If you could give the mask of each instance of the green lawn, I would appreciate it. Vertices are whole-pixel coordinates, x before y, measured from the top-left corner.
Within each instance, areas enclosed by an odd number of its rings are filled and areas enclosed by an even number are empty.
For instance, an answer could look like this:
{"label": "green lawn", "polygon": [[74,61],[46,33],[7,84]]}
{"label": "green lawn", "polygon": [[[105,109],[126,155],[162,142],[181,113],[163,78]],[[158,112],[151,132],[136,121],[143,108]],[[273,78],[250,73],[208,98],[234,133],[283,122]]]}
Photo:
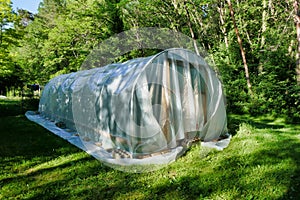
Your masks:
{"label": "green lawn", "polygon": [[255,118],[248,116],[231,115],[229,119],[229,128],[233,136],[232,140],[228,148],[223,151],[215,151],[203,148],[198,144],[194,146],[182,157],[175,162],[160,170],[148,173],[136,174],[121,172],[105,166],[97,160],[36,124],[27,120],[24,116],[24,108],[29,109],[32,102],[22,108],[19,100],[0,100],[0,199],[300,199],[300,125],[286,124],[283,119],[275,119],[271,117],[263,117]]}

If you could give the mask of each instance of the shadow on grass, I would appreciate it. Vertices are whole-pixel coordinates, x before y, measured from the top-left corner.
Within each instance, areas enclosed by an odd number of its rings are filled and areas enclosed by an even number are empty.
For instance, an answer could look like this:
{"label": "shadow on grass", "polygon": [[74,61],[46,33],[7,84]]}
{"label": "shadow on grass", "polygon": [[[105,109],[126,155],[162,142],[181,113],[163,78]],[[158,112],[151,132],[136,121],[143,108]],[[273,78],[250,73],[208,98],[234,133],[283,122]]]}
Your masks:
{"label": "shadow on grass", "polygon": [[239,126],[243,123],[249,124],[255,128],[260,129],[278,129],[283,128],[286,126],[279,124],[272,124],[273,121],[274,123],[274,119],[270,119],[264,118],[259,119],[259,123],[257,120],[253,120],[253,118],[249,116],[245,115],[240,116],[234,115],[229,115],[228,118],[228,130],[230,134],[235,135],[239,129]]}
{"label": "shadow on grass", "polygon": [[126,183],[135,182],[140,177],[146,175],[130,174],[113,170],[79,149],[34,123],[28,120],[22,115],[15,116],[1,117],[0,126],[0,185],[3,186],[0,190],[0,198],[10,198],[51,199],[67,199],[72,198],[76,199],[80,198],[87,199],[108,199],[116,197],[120,194],[124,193],[133,192],[140,189],[137,184],[129,185]]}
{"label": "shadow on grass", "polygon": [[31,98],[32,99],[28,98],[22,100],[20,99],[1,99],[0,102],[0,117],[15,116],[22,114],[26,114],[24,113],[29,110],[34,110],[32,111],[38,110],[39,99]]}
{"label": "shadow on grass", "polygon": [[[64,199],[70,194],[61,191],[65,184],[72,184],[72,182],[80,177],[83,179],[97,175],[100,171],[104,172],[111,169],[104,166],[99,162],[84,152],[43,128],[28,120],[23,116],[11,116],[7,117],[2,117],[0,123],[0,174],[0,183],[1,187],[0,198],[26,198],[28,197],[36,199]],[[94,167],[90,167],[93,163]]]}
{"label": "shadow on grass", "polygon": [[[118,174],[119,179],[113,184],[105,188],[94,186],[91,191],[97,191],[98,197],[105,198],[120,198],[128,196],[121,196],[127,192],[135,194],[143,190],[145,194],[139,198],[132,197],[132,199],[231,199],[300,199],[300,195],[299,191],[300,185],[300,141],[295,139],[296,132],[282,131],[283,128],[287,128],[290,126],[278,125],[272,125],[273,120],[265,120],[260,123],[250,120],[247,121],[238,119],[236,124],[245,123],[252,124],[257,130],[269,129],[270,134],[274,134],[275,139],[265,139],[259,137],[265,132],[263,131],[248,136],[258,140],[258,148],[245,153],[235,154],[231,154],[231,147],[223,152],[218,152],[212,153],[211,158],[197,161],[193,167],[199,169],[198,173],[191,172],[195,169],[189,169],[187,164],[186,173],[180,175],[181,168],[176,168],[176,163],[172,166],[159,172],[154,172],[158,183],[154,184],[150,180],[148,186],[142,181],[145,176],[144,174],[140,175],[135,174],[127,176],[123,174]],[[219,157],[217,161],[214,161],[214,154],[224,154],[224,157]],[[241,140],[239,144],[242,151],[245,140]],[[133,182],[136,183],[135,187],[123,183]],[[158,177],[161,173],[166,174],[165,178]],[[206,166],[207,170],[202,170],[204,161]],[[170,171],[175,170],[174,175],[170,175]],[[86,189],[84,193],[89,193]]]}
{"label": "shadow on grass", "polygon": [[[23,116],[1,117],[0,126],[0,186],[0,198],[59,199],[201,199],[205,198],[212,199],[222,198],[239,199],[258,199],[262,198],[277,199],[300,199],[299,193],[300,183],[300,137],[298,141],[293,139],[296,133],[282,130],[290,127],[281,124],[277,124],[268,119],[263,119],[259,121],[244,117],[229,117],[229,129],[231,134],[235,135],[230,146],[224,152],[211,152],[207,157],[186,163],[181,159],[166,168],[151,173],[133,174],[117,171],[106,166],[67,142],[34,123],[29,121]],[[237,132],[241,123],[246,123],[260,130],[266,129],[277,138],[268,140],[260,137],[263,131],[248,136],[260,144],[257,149],[242,153],[231,152],[237,149],[243,151],[246,139],[234,140],[238,137]],[[191,149],[185,156],[189,156],[196,152]],[[283,189],[286,193],[282,194]]]}
{"label": "shadow on grass", "polygon": [[[248,135],[257,139],[258,145],[257,150],[243,153],[230,155],[230,146],[223,159],[219,159],[216,166],[210,163],[207,164],[212,166],[211,172],[202,173],[188,176],[184,176],[175,181],[166,183],[157,187],[152,190],[153,194],[157,195],[162,199],[169,197],[181,197],[178,199],[221,199],[226,197],[232,199],[300,199],[300,140],[296,140],[296,136],[298,128],[293,129],[293,131],[282,131],[283,127],[289,130],[289,126],[268,124],[274,120],[266,120],[259,123],[250,119],[239,119],[231,118],[231,125],[236,126],[232,135],[237,135],[238,126],[242,123],[250,124],[257,129],[270,129],[271,134],[274,134],[274,138],[269,140],[260,141],[260,134],[264,134],[264,130],[254,134],[256,136]],[[243,151],[245,140],[241,140],[240,145],[241,151]]]}
{"label": "shadow on grass", "polygon": [[119,192],[132,192],[137,189],[136,185],[129,186],[125,183],[134,182],[135,175],[116,171],[110,168],[105,166],[100,162],[79,149],[34,123],[27,120],[20,106],[20,101],[16,100],[1,100],[0,105],[0,171],[0,199],[12,198],[49,199],[67,199],[72,198],[76,199],[80,198],[85,199],[106,199],[118,196]]}

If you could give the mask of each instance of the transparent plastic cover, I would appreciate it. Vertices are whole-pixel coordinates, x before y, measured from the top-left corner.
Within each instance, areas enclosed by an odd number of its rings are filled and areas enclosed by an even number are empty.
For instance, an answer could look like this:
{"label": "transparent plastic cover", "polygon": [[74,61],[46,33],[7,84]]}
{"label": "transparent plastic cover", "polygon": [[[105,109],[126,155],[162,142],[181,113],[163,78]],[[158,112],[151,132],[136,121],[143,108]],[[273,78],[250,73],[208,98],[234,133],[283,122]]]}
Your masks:
{"label": "transparent plastic cover", "polygon": [[203,58],[190,51],[182,49],[169,49],[150,57],[134,59],[123,63],[111,64],[101,68],[96,68],[58,76],[49,81],[43,91],[39,106],[39,114],[31,119],[46,127],[45,122],[53,124],[60,129],[47,128],[53,132],[58,131],[69,133],[71,138],[79,138],[77,143],[71,142],[110,166],[123,168],[128,171],[132,171],[132,166],[152,166],[148,169],[141,167],[145,170],[154,170],[153,166],[167,164],[173,161],[187,149],[193,141],[209,142],[216,141],[227,134],[227,127],[225,106],[221,83],[215,73],[207,64]]}

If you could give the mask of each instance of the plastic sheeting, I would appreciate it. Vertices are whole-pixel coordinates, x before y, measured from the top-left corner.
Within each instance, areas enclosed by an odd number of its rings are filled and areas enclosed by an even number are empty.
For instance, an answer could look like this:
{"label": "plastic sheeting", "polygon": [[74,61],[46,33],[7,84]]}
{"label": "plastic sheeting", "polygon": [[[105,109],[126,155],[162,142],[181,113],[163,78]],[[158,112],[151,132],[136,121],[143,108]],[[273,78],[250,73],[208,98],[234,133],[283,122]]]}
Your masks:
{"label": "plastic sheeting", "polygon": [[[227,127],[225,106],[221,83],[214,72],[206,63],[203,58],[189,51],[182,49],[170,49],[150,57],[134,59],[123,63],[111,64],[101,68],[96,68],[58,76],[49,81],[43,91],[39,106],[39,114],[27,113],[29,119],[38,123],[60,136],[74,144],[110,166],[126,167],[122,170],[133,171],[125,166],[142,166],[143,171],[156,168],[152,165],[163,165],[172,162],[188,148],[193,141],[200,140],[209,145],[216,144],[219,139],[227,134]],[[228,145],[230,138],[228,139],[216,149],[222,149]],[[147,164],[150,168],[144,168]]]}

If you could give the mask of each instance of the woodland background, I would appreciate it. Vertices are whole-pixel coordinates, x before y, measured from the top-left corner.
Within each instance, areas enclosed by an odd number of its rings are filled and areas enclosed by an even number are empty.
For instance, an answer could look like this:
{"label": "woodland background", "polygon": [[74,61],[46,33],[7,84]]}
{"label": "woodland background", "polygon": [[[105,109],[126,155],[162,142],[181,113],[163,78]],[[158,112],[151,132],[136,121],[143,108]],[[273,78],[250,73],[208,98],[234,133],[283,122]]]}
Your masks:
{"label": "woodland background", "polygon": [[[28,84],[34,84],[44,85],[54,76],[79,70],[82,63],[93,48],[98,44],[113,35],[133,28],[150,27],[167,28],[184,34],[196,41],[208,52],[223,83],[227,101],[227,109],[228,113],[257,115],[268,114],[284,116],[289,122],[300,122],[300,68],[299,61],[300,21],[299,4],[297,0],[284,0],[280,1],[270,0],[155,0],[43,0],[39,7],[37,15],[24,10],[12,11],[12,4],[10,0],[0,0],[0,95],[20,95]],[[150,50],[146,51],[134,50],[123,56],[123,60],[147,55],[154,52]]]}

